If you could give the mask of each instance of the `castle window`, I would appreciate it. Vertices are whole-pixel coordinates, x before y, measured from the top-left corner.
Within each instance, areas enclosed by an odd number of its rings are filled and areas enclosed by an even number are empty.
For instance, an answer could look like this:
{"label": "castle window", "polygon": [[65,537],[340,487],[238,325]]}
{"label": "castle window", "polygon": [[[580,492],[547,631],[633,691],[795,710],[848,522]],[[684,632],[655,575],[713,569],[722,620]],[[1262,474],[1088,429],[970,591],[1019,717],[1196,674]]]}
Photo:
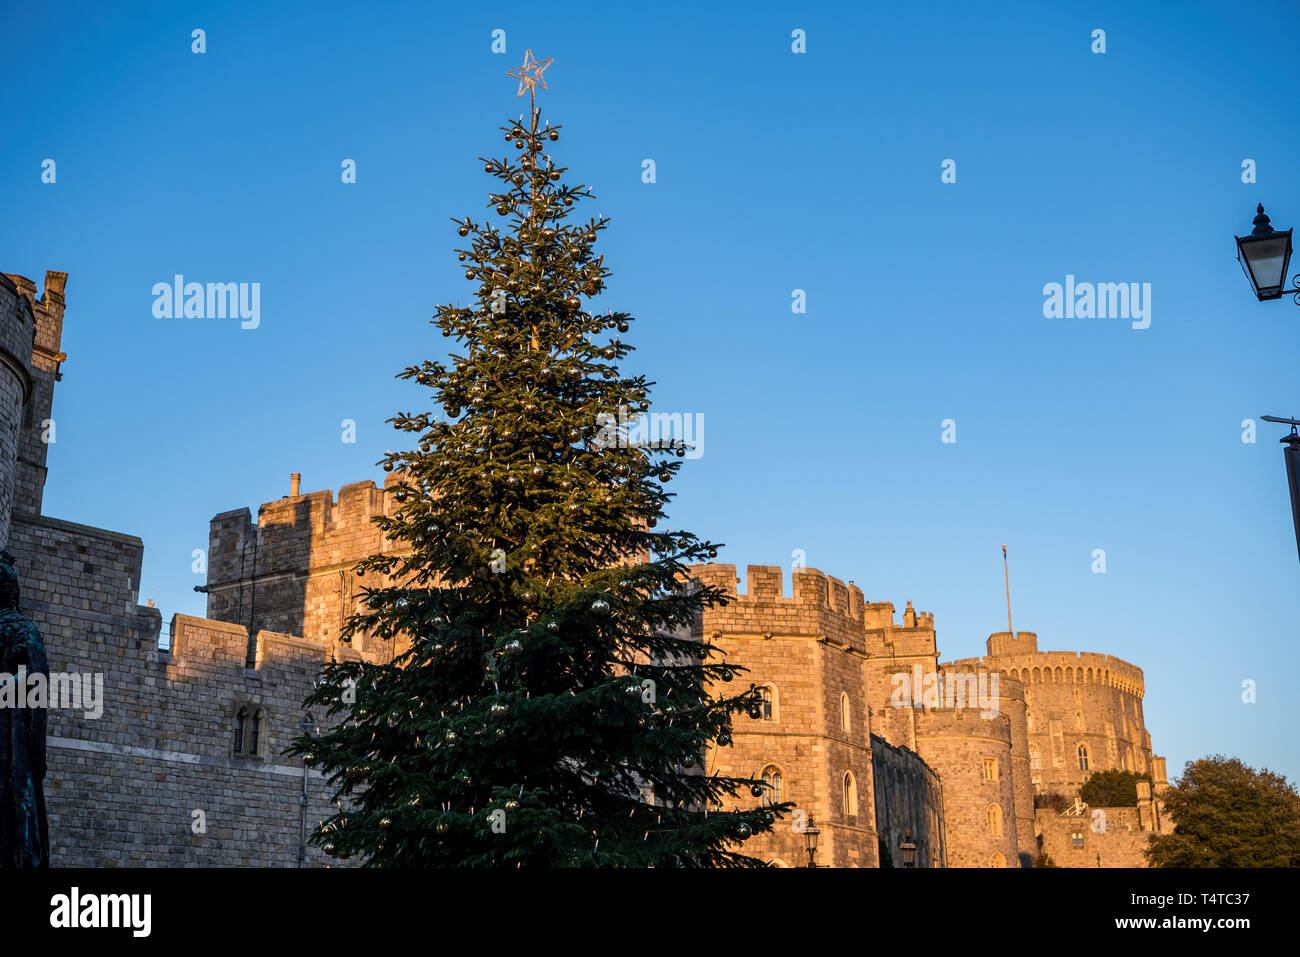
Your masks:
{"label": "castle window", "polygon": [[986,820],[989,834],[996,837],[1002,836],[1002,814],[1000,806],[996,803],[990,805],[986,812]]}
{"label": "castle window", "polygon": [[1083,716],[1081,712],[1076,712],[1075,718],[1076,730],[1084,730],[1084,721]]}
{"label": "castle window", "polygon": [[850,732],[850,705],[848,695],[842,692],[841,697],[841,719],[842,729],[846,732]]}
{"label": "castle window", "polygon": [[984,780],[991,781],[998,781],[998,763],[996,758],[990,757],[984,757],[982,761],[982,772]]}
{"label": "castle window", "polygon": [[239,705],[234,720],[232,750],[234,756],[246,758],[256,758],[260,756],[265,728],[266,711],[252,702]]}
{"label": "castle window", "polygon": [[1030,747],[1030,762],[1031,770],[1040,770],[1040,757],[1037,747]]}
{"label": "castle window", "polygon": [[1077,751],[1079,770],[1088,770],[1089,764],[1088,751],[1085,745],[1079,745]]}
{"label": "castle window", "polygon": [[858,812],[856,784],[853,776],[850,772],[846,772],[843,779],[843,799],[844,811],[847,816],[856,816]]}
{"label": "castle window", "polygon": [[1082,832],[1074,832],[1071,836],[1071,843],[1072,849],[1081,850],[1084,846],[1084,836]]}
{"label": "castle window", "polygon": [[999,852],[994,854],[990,859],[989,863],[989,867],[994,868],[1005,868],[1006,864],[1004,855]]}
{"label": "castle window", "polygon": [[1031,732],[1033,731],[1033,719],[1031,711],[1026,711],[1027,730]]}
{"label": "castle window", "polygon": [[765,686],[758,689],[761,701],[761,720],[768,721],[776,721],[776,697],[774,688],[769,686]]}
{"label": "castle window", "polygon": [[777,766],[769,765],[762,773],[762,777],[767,789],[767,793],[770,803],[775,804],[782,802],[783,788],[783,775]]}

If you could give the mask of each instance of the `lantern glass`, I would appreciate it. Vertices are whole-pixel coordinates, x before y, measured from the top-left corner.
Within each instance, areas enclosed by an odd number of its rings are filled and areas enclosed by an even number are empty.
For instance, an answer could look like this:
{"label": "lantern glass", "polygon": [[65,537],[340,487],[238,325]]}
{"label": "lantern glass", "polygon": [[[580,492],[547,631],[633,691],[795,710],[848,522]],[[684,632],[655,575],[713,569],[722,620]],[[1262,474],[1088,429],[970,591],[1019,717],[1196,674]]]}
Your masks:
{"label": "lantern glass", "polygon": [[917,847],[917,845],[911,840],[910,830],[906,833],[904,841],[900,842],[899,847],[905,867],[912,867],[914,863]]}
{"label": "lantern glass", "polygon": [[1292,250],[1292,229],[1238,238],[1239,259],[1259,301],[1278,299],[1283,295],[1287,269]]}

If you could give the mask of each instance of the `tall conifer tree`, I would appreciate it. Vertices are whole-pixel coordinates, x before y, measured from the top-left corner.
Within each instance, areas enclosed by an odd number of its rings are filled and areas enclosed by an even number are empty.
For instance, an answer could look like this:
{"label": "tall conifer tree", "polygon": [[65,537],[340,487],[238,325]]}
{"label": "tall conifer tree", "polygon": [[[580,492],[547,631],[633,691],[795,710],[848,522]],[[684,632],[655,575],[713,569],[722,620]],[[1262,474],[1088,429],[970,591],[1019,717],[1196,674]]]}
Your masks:
{"label": "tall conifer tree", "polygon": [[462,347],[445,361],[423,361],[398,375],[433,390],[435,411],[398,414],[390,421],[414,443],[410,451],[389,453],[381,464],[401,478],[390,490],[397,504],[378,520],[390,548],[357,566],[368,581],[365,610],[348,621],[348,633],[398,640],[403,650],[389,663],[333,662],[307,705],[325,705],[337,725],[291,748],[331,779],[341,808],[311,836],[328,853],[382,866],[753,866],[763,863],[743,852],[743,840],[770,827],[789,805],[738,808],[762,792],[762,781],[720,776],[703,766],[708,745],[727,746],[732,714],[758,714],[758,693],[718,694],[742,671],[689,632],[703,608],[723,600],[719,590],[687,584],[686,565],[715,556],[717,547],[685,531],[660,530],[684,443],[660,449],[629,441],[627,419],[648,408],[649,381],[620,371],[632,315],[591,307],[610,273],[593,247],[607,219],[577,219],[576,206],[593,195],[584,185],[569,185],[549,151],[561,128],[543,122],[532,95],[545,67],[529,55],[516,75],[530,94],[529,116],[502,128],[509,156],[483,159],[485,171],[502,182],[487,204],[497,220],[452,219],[468,246],[456,252],[476,290],[472,306],[440,305],[432,322]]}

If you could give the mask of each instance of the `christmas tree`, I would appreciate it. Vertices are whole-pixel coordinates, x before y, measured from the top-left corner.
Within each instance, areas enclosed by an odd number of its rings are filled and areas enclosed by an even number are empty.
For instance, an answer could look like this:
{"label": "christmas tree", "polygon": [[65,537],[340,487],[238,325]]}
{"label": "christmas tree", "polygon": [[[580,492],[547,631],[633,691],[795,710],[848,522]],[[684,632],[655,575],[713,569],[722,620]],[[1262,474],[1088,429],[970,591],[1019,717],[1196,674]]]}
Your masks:
{"label": "christmas tree", "polygon": [[530,51],[516,76],[530,96],[529,116],[502,128],[514,156],[482,160],[502,185],[488,201],[500,224],[453,218],[469,247],[456,251],[477,291],[472,306],[441,305],[432,322],[464,348],[446,361],[423,361],[398,375],[433,390],[435,411],[397,414],[390,422],[411,437],[412,451],[389,453],[381,464],[401,479],[389,487],[399,505],[377,520],[391,548],[356,567],[367,582],[364,610],[348,620],[348,633],[400,640],[402,651],[390,663],[330,662],[307,705],[327,707],[334,727],[291,748],[330,779],[340,809],[311,836],[328,854],[379,866],[757,866],[764,863],[742,852],[745,838],[770,829],[789,804],[740,808],[735,795],[763,795],[761,780],[720,776],[703,766],[710,747],[728,746],[732,715],[759,713],[756,690],[719,694],[741,671],[690,631],[702,609],[723,600],[720,591],[688,581],[687,564],[716,556],[716,546],[684,531],[658,530],[685,447],[679,440],[655,447],[629,441],[629,419],[648,409],[649,381],[619,371],[632,315],[590,307],[610,273],[593,247],[607,219],[575,220],[576,206],[592,192],[562,183],[565,172],[547,152],[561,128],[543,123],[533,93],[550,61],[535,62]]}

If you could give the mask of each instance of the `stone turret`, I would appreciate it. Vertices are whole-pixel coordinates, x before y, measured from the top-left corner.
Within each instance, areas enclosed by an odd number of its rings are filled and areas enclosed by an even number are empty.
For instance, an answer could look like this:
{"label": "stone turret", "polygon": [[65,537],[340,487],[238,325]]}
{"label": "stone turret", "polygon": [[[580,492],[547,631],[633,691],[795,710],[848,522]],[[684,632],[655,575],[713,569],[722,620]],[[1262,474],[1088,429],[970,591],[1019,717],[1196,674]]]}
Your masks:
{"label": "stone turret", "polygon": [[[12,472],[3,473],[6,479],[12,475],[13,481],[4,483],[6,490],[12,486],[12,500],[0,504],[6,528],[13,510],[28,515],[41,515],[48,447],[54,435],[52,413],[55,385],[61,378],[61,363],[67,359],[61,348],[67,272],[47,271],[43,293],[38,300],[34,281],[18,275],[0,276],[0,282],[5,288],[0,293],[6,326],[3,351],[27,370],[27,385],[17,422],[15,465]],[[12,308],[7,304],[14,291],[25,304],[26,318],[20,320],[21,332],[11,321]],[[11,461],[7,450],[3,459]]]}
{"label": "stone turret", "polygon": [[31,363],[35,334],[35,318],[33,312],[31,282],[22,278],[0,275],[0,547],[8,544],[12,512],[15,502],[15,479],[18,466],[20,436],[25,410],[32,396],[32,374]]}

